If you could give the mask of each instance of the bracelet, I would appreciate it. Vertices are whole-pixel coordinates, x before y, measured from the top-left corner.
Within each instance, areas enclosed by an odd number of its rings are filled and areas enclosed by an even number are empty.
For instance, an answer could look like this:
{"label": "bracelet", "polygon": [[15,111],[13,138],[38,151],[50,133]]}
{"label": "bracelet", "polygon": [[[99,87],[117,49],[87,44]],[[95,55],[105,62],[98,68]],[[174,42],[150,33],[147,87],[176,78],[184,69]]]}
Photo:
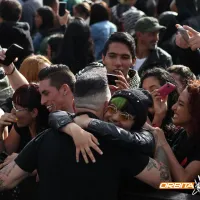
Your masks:
{"label": "bracelet", "polygon": [[4,74],[8,76],[13,74],[16,68],[15,66],[12,71],[10,71],[12,72],[8,74],[6,73]]}

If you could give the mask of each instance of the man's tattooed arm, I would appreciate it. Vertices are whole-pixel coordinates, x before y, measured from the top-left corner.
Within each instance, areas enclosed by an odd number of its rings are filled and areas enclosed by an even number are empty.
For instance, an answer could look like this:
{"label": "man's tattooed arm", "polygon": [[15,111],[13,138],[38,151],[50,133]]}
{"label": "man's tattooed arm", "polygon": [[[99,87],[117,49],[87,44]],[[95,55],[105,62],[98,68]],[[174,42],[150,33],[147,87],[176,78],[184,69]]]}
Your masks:
{"label": "man's tattooed arm", "polygon": [[13,161],[10,163],[2,169],[0,171],[0,191],[13,188],[14,187],[19,183],[25,178],[29,175],[28,173],[24,171],[16,165],[15,161]]}
{"label": "man's tattooed arm", "polygon": [[171,177],[169,168],[169,164],[167,156],[162,146],[158,146],[155,153],[154,159],[158,162],[159,166],[160,176],[160,181],[162,182],[166,182],[167,180],[167,182],[171,181]]}

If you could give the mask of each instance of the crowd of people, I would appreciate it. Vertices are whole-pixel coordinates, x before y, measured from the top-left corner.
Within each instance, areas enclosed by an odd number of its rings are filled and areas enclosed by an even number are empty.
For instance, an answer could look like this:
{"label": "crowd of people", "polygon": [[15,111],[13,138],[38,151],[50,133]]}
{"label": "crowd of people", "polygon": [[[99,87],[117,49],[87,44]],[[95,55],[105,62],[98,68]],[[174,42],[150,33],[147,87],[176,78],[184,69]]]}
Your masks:
{"label": "crowd of people", "polygon": [[[86,200],[112,200],[123,199],[126,192],[141,192],[149,190],[154,192],[162,182],[194,182],[200,174],[200,100],[199,62],[200,58],[200,1],[174,0],[111,0],[107,1],[85,0],[71,0],[59,2],[58,0],[0,0],[0,200],[49,200],[53,199]],[[21,47],[20,51],[11,52],[14,43]],[[66,9],[61,14],[61,9],[64,4]],[[191,189],[183,192],[192,193]]]}

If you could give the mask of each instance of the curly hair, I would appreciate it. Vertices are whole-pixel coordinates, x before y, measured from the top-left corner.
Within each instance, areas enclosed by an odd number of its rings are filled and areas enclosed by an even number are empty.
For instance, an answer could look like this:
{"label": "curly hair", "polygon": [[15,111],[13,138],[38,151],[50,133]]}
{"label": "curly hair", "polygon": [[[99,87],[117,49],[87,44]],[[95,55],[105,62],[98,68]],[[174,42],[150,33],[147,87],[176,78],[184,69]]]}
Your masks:
{"label": "curly hair", "polygon": [[189,125],[189,130],[190,134],[196,138],[200,139],[200,133],[199,135],[200,129],[200,102],[200,80],[192,80],[188,85],[187,90],[189,94],[189,101],[188,106],[190,114],[192,117],[191,121]]}

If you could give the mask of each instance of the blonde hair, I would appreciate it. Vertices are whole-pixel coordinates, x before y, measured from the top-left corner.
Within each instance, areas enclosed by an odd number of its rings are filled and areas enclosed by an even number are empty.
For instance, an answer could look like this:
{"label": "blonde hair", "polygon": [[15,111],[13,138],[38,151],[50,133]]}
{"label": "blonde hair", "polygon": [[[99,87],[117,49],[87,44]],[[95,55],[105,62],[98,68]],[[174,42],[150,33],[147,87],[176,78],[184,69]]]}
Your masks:
{"label": "blonde hair", "polygon": [[39,74],[40,69],[39,67],[43,64],[50,64],[51,66],[51,62],[45,57],[41,55],[32,55],[28,57],[22,62],[22,63],[19,70],[22,75],[29,81],[27,82],[37,82],[39,81],[38,76],[38,72]]}

